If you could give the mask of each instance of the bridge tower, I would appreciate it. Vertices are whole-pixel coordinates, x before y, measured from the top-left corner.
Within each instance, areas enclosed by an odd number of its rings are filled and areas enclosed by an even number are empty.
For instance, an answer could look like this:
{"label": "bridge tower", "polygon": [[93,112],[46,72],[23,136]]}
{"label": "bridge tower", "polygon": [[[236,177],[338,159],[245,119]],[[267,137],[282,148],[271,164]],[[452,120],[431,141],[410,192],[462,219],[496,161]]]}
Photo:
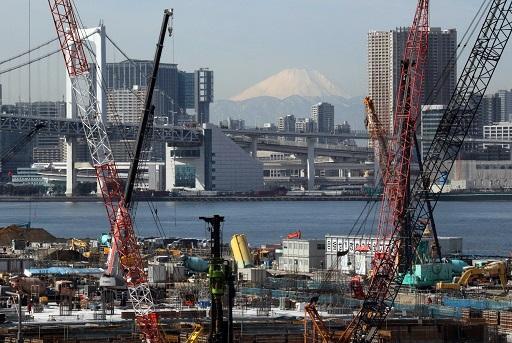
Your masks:
{"label": "bridge tower", "polygon": [[[95,75],[96,95],[98,110],[104,123],[106,123],[107,107],[106,87],[104,87],[103,73],[106,68],[106,28],[101,22],[99,27],[78,30],[81,36],[92,43],[95,49],[93,58],[95,58]],[[66,137],[65,145],[66,151],[66,196],[70,197],[74,195],[77,181],[75,165],[76,155],[75,149],[76,143],[76,138],[70,137]],[[67,118],[72,119],[77,119],[76,114],[76,98],[74,94],[71,81],[69,76],[66,72],[66,108]],[[100,196],[102,192],[98,191],[97,194]]]}

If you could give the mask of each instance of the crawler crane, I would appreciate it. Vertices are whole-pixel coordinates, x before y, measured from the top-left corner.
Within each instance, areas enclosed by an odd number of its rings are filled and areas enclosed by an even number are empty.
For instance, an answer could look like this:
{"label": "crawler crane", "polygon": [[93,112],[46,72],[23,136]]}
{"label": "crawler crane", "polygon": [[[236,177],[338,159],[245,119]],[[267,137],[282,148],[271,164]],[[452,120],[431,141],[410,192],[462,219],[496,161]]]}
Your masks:
{"label": "crawler crane", "polygon": [[[111,228],[114,243],[117,249],[120,263],[128,289],[129,296],[135,312],[136,322],[146,342],[165,342],[165,337],[159,328],[157,315],[154,309],[153,301],[144,268],[135,233],[131,216],[128,210],[117,169],[112,153],[104,122],[99,114],[98,104],[92,87],[93,83],[90,72],[90,66],[85,51],[85,46],[71,0],[48,0],[52,16],[63,55],[67,72],[70,78],[74,94],[76,98],[77,113],[83,125],[88,146]],[[164,22],[170,17],[170,11],[166,11],[164,15]]]}

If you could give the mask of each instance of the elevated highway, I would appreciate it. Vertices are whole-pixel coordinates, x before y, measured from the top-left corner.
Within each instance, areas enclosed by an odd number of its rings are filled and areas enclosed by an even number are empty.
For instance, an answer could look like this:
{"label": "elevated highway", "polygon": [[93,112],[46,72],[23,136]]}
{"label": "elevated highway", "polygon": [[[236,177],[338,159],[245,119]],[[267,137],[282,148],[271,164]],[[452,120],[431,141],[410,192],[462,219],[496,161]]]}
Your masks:
{"label": "elevated highway", "polygon": [[[31,116],[23,116],[8,114],[0,114],[0,131],[6,131],[24,133],[28,133],[39,124],[43,124],[46,126],[39,130],[38,134],[43,135],[56,135],[66,137],[83,137],[83,126],[79,119],[52,118]],[[202,144],[202,133],[200,129],[170,126],[162,126],[154,125],[154,139],[158,141],[164,141],[174,146],[198,146]],[[109,134],[109,138],[113,140],[130,139],[135,139],[138,132],[138,125],[134,124],[119,124],[121,125],[108,124],[107,129]]]}

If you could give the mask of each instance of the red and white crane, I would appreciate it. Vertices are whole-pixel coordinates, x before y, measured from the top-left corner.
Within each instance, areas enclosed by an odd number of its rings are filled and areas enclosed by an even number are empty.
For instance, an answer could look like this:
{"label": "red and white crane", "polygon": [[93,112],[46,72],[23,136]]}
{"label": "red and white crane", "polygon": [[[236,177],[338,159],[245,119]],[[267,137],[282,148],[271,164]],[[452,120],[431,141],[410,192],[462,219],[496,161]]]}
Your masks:
{"label": "red and white crane", "polygon": [[410,181],[410,169],[413,153],[414,136],[422,98],[424,72],[428,49],[429,19],[429,0],[419,0],[417,6],[412,26],[409,30],[406,44],[401,64],[401,73],[397,91],[396,106],[393,119],[393,131],[389,138],[387,164],[383,177],[383,183],[384,189],[379,220],[379,237],[383,238],[396,237],[396,240],[391,240],[380,260],[374,264],[371,281],[363,306],[358,314],[349,325],[339,340],[340,342],[359,341],[371,341],[377,330],[381,319],[385,318],[390,310],[387,300],[388,292],[396,272],[401,268],[406,271],[412,258],[408,249],[412,244],[408,228],[408,216],[407,209]]}
{"label": "red and white crane", "polygon": [[133,305],[137,324],[146,342],[165,342],[165,338],[159,328],[157,315],[154,311],[154,305],[144,268],[131,216],[126,206],[123,190],[111,149],[104,122],[100,116],[90,72],[90,68],[85,51],[83,37],[81,37],[71,0],[48,0],[51,12],[64,58],[66,68],[71,81],[73,92],[76,98],[77,113],[83,124],[86,139],[111,228],[113,240],[118,252],[122,271],[128,288],[129,297]]}

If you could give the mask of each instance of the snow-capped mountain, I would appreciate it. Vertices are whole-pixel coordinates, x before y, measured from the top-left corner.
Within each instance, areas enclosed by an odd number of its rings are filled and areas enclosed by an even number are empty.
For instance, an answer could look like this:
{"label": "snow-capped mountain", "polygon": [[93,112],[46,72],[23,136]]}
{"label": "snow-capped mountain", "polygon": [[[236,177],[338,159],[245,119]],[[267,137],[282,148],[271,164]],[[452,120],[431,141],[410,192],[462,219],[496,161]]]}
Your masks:
{"label": "snow-capped mountain", "polygon": [[234,101],[241,101],[264,96],[274,97],[282,100],[293,95],[308,97],[320,97],[333,96],[350,97],[339,87],[318,71],[302,69],[286,69],[274,75],[273,75],[238,94],[230,99]]}
{"label": "snow-capped mountain", "polygon": [[303,69],[286,69],[260,82],[228,100],[216,100],[211,106],[211,122],[216,123],[229,117],[236,119],[244,119],[247,126],[261,126],[267,122],[277,122],[278,116],[292,114],[298,118],[310,116],[311,106],[323,101],[333,104],[335,108],[335,122],[340,123],[346,120],[355,129],[364,129],[364,107],[362,103],[362,97],[355,97],[351,98],[338,86],[317,71],[310,71]]}

